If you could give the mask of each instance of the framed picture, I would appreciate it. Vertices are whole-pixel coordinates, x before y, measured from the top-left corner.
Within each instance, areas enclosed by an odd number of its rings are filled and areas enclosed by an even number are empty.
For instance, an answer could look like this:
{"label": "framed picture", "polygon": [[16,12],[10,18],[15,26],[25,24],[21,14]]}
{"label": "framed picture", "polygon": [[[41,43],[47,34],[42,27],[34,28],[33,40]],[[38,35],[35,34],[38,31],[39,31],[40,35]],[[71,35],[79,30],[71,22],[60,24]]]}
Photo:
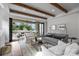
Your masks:
{"label": "framed picture", "polygon": [[66,30],[66,24],[59,24],[57,27],[58,30]]}

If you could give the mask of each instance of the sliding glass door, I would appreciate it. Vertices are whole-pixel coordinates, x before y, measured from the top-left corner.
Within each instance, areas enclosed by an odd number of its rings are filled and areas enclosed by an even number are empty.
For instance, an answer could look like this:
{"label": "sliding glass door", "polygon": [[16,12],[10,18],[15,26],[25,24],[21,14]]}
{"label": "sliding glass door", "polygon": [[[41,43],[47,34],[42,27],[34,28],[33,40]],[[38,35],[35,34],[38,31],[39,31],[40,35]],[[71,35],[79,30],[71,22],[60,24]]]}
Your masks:
{"label": "sliding glass door", "polygon": [[40,35],[44,35],[44,23],[38,22],[29,22],[17,21],[14,20],[12,23],[13,23],[12,26],[13,24],[12,29],[13,31],[20,30],[26,30],[31,31],[35,33],[37,33],[35,34],[42,36]]}
{"label": "sliding glass door", "polygon": [[44,35],[44,23],[39,23],[39,33],[40,35]]}

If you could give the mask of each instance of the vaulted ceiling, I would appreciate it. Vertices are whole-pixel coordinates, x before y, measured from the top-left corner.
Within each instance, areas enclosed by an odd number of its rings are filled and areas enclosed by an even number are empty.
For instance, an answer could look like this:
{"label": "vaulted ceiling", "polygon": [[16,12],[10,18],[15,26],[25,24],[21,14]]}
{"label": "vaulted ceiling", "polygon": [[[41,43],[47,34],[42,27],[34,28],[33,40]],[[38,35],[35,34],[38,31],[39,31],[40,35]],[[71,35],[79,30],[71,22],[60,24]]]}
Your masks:
{"label": "vaulted ceiling", "polygon": [[32,18],[37,18],[46,20],[47,18],[52,17],[57,17],[55,16],[59,15],[63,13],[67,13],[74,9],[79,8],[79,3],[11,3],[13,4],[8,4],[10,9],[10,15],[14,15],[16,17],[21,16],[19,17]]}

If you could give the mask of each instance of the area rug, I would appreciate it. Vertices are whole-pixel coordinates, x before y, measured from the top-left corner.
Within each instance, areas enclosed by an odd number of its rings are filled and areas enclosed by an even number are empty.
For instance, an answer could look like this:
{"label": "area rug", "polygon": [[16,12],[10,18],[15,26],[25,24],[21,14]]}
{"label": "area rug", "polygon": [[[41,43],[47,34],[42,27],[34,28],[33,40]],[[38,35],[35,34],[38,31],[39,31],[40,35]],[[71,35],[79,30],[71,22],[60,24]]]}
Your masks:
{"label": "area rug", "polygon": [[3,46],[5,47],[1,48],[1,51],[0,51],[2,54],[3,55],[7,54],[11,52],[11,45],[7,45],[9,46]]}

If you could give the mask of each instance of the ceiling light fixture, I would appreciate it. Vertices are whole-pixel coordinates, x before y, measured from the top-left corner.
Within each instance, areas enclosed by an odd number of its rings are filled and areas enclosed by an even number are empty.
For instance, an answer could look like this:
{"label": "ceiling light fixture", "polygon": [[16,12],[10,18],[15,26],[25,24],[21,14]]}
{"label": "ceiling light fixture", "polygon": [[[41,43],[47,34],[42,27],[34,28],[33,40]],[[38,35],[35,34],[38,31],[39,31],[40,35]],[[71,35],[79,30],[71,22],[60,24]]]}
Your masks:
{"label": "ceiling light fixture", "polygon": [[55,12],[54,8],[53,10],[52,8],[52,12]]}

